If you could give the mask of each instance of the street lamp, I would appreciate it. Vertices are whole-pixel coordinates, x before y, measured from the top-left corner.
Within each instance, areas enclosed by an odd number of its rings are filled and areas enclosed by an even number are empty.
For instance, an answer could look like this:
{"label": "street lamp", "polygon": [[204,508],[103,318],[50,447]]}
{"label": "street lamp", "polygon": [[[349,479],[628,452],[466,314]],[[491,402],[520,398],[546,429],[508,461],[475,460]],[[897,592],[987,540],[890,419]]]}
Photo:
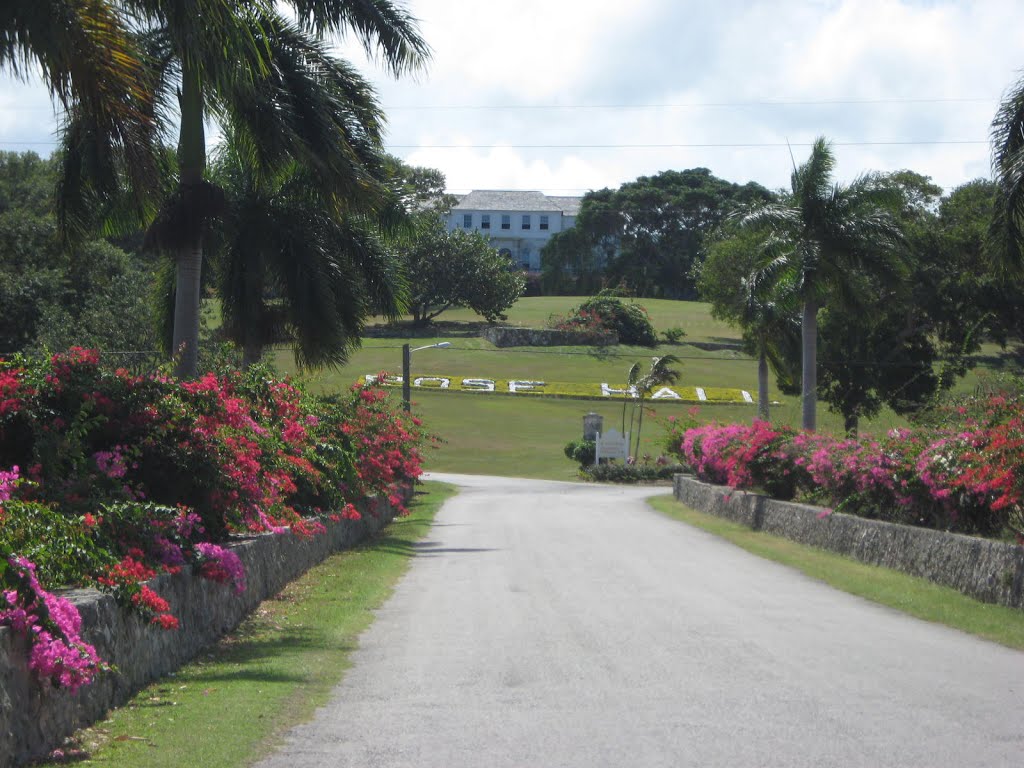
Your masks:
{"label": "street lamp", "polygon": [[451,342],[441,342],[433,344],[427,345],[411,349],[409,343],[403,344],[402,379],[402,386],[403,408],[407,413],[411,411],[410,395],[411,396],[410,378],[411,356],[412,352],[433,348],[447,348],[451,347]]}

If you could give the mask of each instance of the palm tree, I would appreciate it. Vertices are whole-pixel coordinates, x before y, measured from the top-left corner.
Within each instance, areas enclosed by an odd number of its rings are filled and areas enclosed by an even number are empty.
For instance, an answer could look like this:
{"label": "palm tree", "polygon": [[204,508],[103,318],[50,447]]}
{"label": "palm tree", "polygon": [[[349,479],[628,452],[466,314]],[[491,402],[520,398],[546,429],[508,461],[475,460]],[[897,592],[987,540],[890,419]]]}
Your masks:
{"label": "palm tree", "polygon": [[852,270],[870,269],[891,279],[900,275],[902,268],[902,235],[898,224],[883,204],[893,191],[878,183],[874,176],[861,176],[849,185],[834,184],[832,178],[835,162],[830,146],[824,138],[817,138],[808,161],[793,170],[789,198],[777,203],[767,203],[740,216],[742,226],[765,230],[766,248],[775,255],[772,271],[787,273],[794,284],[802,303],[801,332],[802,342],[801,365],[802,429],[813,431],[816,427],[817,381],[817,311],[827,301],[853,302],[845,276]]}
{"label": "palm tree", "polygon": [[995,214],[992,227],[993,238],[997,244],[995,251],[998,265],[1006,272],[1019,272],[1024,265],[1022,257],[1022,245],[1024,241],[1024,78],[1021,78],[1010,90],[1002,102],[992,124],[991,135],[993,146],[993,175],[999,187]]}
{"label": "palm tree", "polygon": [[779,359],[777,340],[791,332],[795,315],[795,292],[791,283],[786,283],[776,271],[776,267],[781,266],[778,261],[773,260],[745,276],[741,282],[741,293],[742,301],[736,321],[743,330],[758,359],[758,420],[768,421],[770,417],[768,386],[769,358]]}
{"label": "palm tree", "polygon": [[211,176],[225,191],[226,205],[208,247],[222,309],[223,331],[242,348],[245,368],[260,359],[267,344],[291,342],[299,368],[342,365],[359,341],[367,316],[377,313],[393,318],[402,314],[404,286],[395,259],[383,245],[379,232],[381,221],[372,205],[365,213],[354,208],[339,215],[323,196],[307,170],[295,163],[273,178],[265,178],[250,166],[236,135],[229,132],[212,162]]}
{"label": "palm tree", "polygon": [[[156,142],[153,97],[138,39],[119,8],[109,0],[5,0],[0,6],[0,67],[22,77],[38,70],[51,93],[68,115],[74,115],[80,131],[89,135],[92,148],[90,158],[94,167],[111,165],[116,157],[129,181],[137,206],[144,207],[158,176],[153,158]],[[63,235],[70,236],[80,234],[79,222],[64,216],[63,196],[57,196]],[[105,191],[111,192],[114,185],[108,182]]]}
{"label": "palm tree", "polygon": [[[295,162],[307,170],[323,201],[341,215],[358,199],[362,208],[387,201],[381,150],[382,117],[370,86],[351,66],[330,56],[326,37],[352,31],[370,54],[378,54],[395,76],[424,65],[429,50],[417,32],[415,20],[390,0],[284,0],[297,21],[287,20],[270,0],[123,0],[118,4],[137,26],[150,65],[157,115],[179,114],[175,188],[147,233],[147,245],[173,255],[176,265],[173,347],[179,355],[175,374],[182,378],[196,374],[201,272],[207,226],[224,210],[223,192],[206,178],[206,120],[213,119],[230,129],[257,176],[272,180]],[[71,180],[87,175],[88,153],[72,142],[63,163]],[[69,135],[79,137],[78,125],[72,124]]]}
{"label": "palm tree", "polygon": [[[625,420],[627,405],[631,397],[631,391],[636,384],[640,374],[641,367],[639,362],[635,362],[630,368],[627,374],[626,390],[623,396],[623,409],[621,429],[622,434],[626,435],[625,424]],[[631,429],[632,427],[632,416],[631,418]]]}
{"label": "palm tree", "polygon": [[636,436],[636,449],[633,456],[639,456],[644,408],[643,402],[645,397],[651,394],[654,388],[675,383],[680,375],[680,371],[670,368],[669,366],[679,363],[679,358],[670,354],[659,357],[653,357],[650,368],[647,372],[635,382],[638,394],[637,406],[639,410],[639,419]]}

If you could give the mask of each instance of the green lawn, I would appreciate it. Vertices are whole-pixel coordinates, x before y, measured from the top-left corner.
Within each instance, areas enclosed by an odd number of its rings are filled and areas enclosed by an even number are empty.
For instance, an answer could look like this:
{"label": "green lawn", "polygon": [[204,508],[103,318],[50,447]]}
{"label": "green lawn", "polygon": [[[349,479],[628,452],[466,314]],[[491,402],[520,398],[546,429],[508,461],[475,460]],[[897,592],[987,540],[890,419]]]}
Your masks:
{"label": "green lawn", "polygon": [[[681,386],[740,388],[756,394],[756,361],[732,350],[704,351],[688,344],[662,345],[654,349],[620,346],[601,350],[585,347],[531,348],[496,348],[479,336],[480,319],[467,309],[444,313],[438,335],[414,338],[368,337],[342,369],[311,374],[306,380],[315,391],[343,391],[362,375],[383,372],[400,373],[402,344],[407,340],[415,347],[449,340],[452,348],[424,350],[413,355],[412,374],[438,374],[469,377],[530,379],[576,383],[623,384],[629,367],[636,361],[646,368],[652,355],[673,354],[680,358]],[[575,475],[575,466],[561,454],[565,443],[582,435],[582,415],[592,410],[604,415],[607,428],[621,424],[621,403],[494,396],[415,391],[416,410],[431,431],[448,441],[442,448],[429,454],[428,469],[563,479]],[[738,343],[739,332],[711,318],[709,304],[663,300],[641,300],[659,330],[678,325],[688,332],[687,340]],[[533,297],[521,299],[509,312],[510,323],[541,328],[551,314],[564,314],[583,299],[579,297]],[[690,407],[665,401],[655,405],[656,417],[645,420],[641,453],[660,454],[663,430],[657,423]],[[751,421],[755,415],[754,405],[701,405],[698,418],[703,421]],[[1000,366],[1020,371],[1012,359],[992,344],[983,349],[986,367],[973,372],[956,386],[959,391],[972,391],[986,370]],[[779,394],[771,377],[772,421],[799,426],[801,413],[799,399]],[[876,418],[862,422],[862,431],[880,433],[908,422],[887,409]],[[842,419],[819,404],[819,430],[841,434]],[[273,360],[281,371],[294,371],[290,350],[276,350]]]}
{"label": "green lawn", "polygon": [[[672,327],[681,327],[687,335],[685,340],[704,341],[736,341],[738,333],[726,324],[711,318],[708,304],[659,299],[638,299],[634,301],[646,309],[656,331],[660,332]],[[543,328],[552,315],[564,315],[584,301],[587,297],[522,297],[507,313],[508,324],[525,327]],[[469,309],[453,309],[445,312],[437,318],[439,322],[479,323],[482,319]]]}

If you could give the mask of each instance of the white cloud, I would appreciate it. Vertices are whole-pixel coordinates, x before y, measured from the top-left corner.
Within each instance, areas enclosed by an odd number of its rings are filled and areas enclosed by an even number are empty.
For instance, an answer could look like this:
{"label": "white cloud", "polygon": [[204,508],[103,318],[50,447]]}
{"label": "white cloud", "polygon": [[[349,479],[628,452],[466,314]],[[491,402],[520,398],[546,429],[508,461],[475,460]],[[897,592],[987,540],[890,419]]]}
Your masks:
{"label": "white cloud", "polygon": [[[988,173],[987,133],[1001,93],[1014,81],[1024,61],[1017,39],[1024,24],[1024,4],[1016,0],[685,0],[521,0],[515,4],[474,0],[409,0],[407,4],[435,52],[429,70],[418,78],[395,81],[358,55],[350,41],[342,45],[374,82],[389,116],[388,144],[408,161],[441,168],[455,190],[473,187],[543,189],[555,192],[610,186],[661,170],[705,166],[721,177],[740,182],[754,180],[772,188],[787,185],[791,165],[787,141],[799,163],[815,136],[824,135],[837,142],[838,175],[846,180],[864,171],[909,168],[928,175],[947,188]],[[3,141],[52,141],[53,120],[37,106],[49,104],[42,88],[30,97],[0,82],[0,148],[23,148]],[[777,146],[600,148],[592,145],[752,144]],[[967,140],[979,144],[919,144],[842,146],[842,142],[947,142]],[[536,109],[552,105],[635,105],[629,109]],[[652,104],[687,106],[636,108]]]}

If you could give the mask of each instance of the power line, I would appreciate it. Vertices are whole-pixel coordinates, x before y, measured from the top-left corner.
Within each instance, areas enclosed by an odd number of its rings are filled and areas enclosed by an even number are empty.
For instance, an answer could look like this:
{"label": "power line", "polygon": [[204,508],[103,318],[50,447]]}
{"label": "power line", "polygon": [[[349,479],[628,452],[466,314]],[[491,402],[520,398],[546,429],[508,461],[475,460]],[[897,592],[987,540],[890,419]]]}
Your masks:
{"label": "power line", "polygon": [[935,98],[888,98],[866,99],[848,98],[826,99],[761,100],[634,104],[522,104],[518,105],[458,104],[403,105],[386,106],[384,111],[503,111],[574,110],[628,110],[756,107],[821,106],[924,104],[992,103],[998,101],[998,97],[939,97]]}
{"label": "power line", "polygon": [[[421,144],[417,145],[397,144],[389,144],[388,149],[496,149],[500,148],[517,149],[665,149],[688,148],[767,148],[810,147],[814,146],[814,142],[763,142],[761,143],[673,143],[657,144],[653,143],[639,144]],[[906,146],[929,145],[988,145],[990,140],[903,140],[881,141],[829,141],[832,146]]]}
{"label": "power line", "polygon": [[[408,104],[384,106],[384,112],[401,111],[534,111],[557,110],[634,110],[766,107],[898,105],[989,103],[997,102],[1001,98],[997,95],[990,97],[916,97],[860,98],[848,97],[813,99],[781,99],[735,100],[629,104],[625,103],[569,104]],[[51,106],[30,105],[4,105],[5,112],[63,112]]]}
{"label": "power line", "polygon": [[[685,143],[602,144],[403,144],[387,144],[388,149],[497,149],[501,148],[516,149],[668,149],[691,148],[764,148],[813,147],[813,142],[795,142],[791,142]],[[989,145],[989,139],[977,140],[892,140],[870,141],[829,141],[832,146],[920,146],[943,145]],[[43,145],[54,146],[60,143],[54,140],[0,140],[1,145]]]}

